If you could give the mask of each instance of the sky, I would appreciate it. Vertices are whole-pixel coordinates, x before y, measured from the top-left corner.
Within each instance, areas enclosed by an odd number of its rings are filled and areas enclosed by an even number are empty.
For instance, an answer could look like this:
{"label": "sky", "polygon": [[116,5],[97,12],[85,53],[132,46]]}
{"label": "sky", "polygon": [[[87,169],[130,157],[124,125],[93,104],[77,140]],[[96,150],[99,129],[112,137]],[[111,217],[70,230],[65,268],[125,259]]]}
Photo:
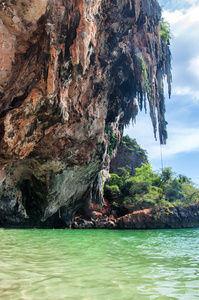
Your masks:
{"label": "sky", "polygon": [[199,185],[199,0],[159,0],[159,4],[162,6],[164,19],[169,22],[172,36],[171,41],[172,63],[172,74],[173,78],[172,85],[172,94],[171,99],[168,99],[167,92],[167,85],[165,82],[166,115],[168,136],[167,144],[160,147],[160,143],[154,139],[153,130],[149,114],[145,114],[143,111],[138,114],[135,125],[131,125],[125,129],[124,134],[128,134],[130,137],[135,138],[140,146],[148,152],[149,161],[154,170],[158,170],[162,167],[161,160],[161,150],[163,159],[163,167],[172,167],[172,170],[178,174],[183,174],[192,179],[195,184]]}

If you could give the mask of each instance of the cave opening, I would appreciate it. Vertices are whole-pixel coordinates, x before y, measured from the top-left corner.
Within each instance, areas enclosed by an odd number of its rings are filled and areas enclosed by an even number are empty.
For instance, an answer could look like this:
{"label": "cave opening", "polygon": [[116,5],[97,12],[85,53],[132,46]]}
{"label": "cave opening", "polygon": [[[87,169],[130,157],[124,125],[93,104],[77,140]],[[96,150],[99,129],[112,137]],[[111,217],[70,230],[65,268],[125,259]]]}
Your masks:
{"label": "cave opening", "polygon": [[27,179],[22,182],[20,186],[20,189],[22,193],[23,197],[23,205],[29,218],[30,222],[30,223],[39,222],[42,218],[47,201],[47,188],[46,183],[37,179],[36,177],[32,175],[30,179]]}

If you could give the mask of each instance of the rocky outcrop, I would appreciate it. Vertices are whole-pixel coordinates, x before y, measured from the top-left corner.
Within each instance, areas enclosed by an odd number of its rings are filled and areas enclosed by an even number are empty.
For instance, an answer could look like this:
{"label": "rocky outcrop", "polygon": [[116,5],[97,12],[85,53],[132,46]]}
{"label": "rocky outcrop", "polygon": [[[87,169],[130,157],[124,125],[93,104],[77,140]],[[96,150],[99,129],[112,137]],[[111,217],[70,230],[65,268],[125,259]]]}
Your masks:
{"label": "rocky outcrop", "polygon": [[127,136],[123,137],[118,147],[117,148],[117,153],[115,157],[111,160],[110,167],[110,173],[117,173],[118,168],[123,168],[127,166],[129,168],[130,174],[132,177],[135,173],[135,168],[139,168],[144,164],[148,163],[148,159],[147,156],[146,151],[141,148],[137,143],[136,140],[134,140]]}
{"label": "rocky outcrop", "polygon": [[188,228],[199,227],[199,205],[194,205],[189,207],[173,207],[168,210],[166,209],[158,209],[154,210],[148,209],[133,212],[117,219],[116,224],[117,228],[124,229],[155,229],[184,228]]}
{"label": "rocky outcrop", "polygon": [[73,228],[84,229],[94,228],[113,229],[169,229],[190,228],[199,227],[199,205],[193,205],[188,207],[172,207],[169,209],[164,208],[148,209],[141,210],[130,213],[123,216],[119,217],[114,216],[114,210],[104,215],[99,213],[95,212],[95,217],[88,220],[81,218],[76,219],[73,224]]}
{"label": "rocky outcrop", "polygon": [[[99,204],[102,200],[99,173],[104,162],[109,162],[109,157],[114,154],[109,145],[114,149],[118,144],[124,126],[134,119],[137,113],[136,98],[141,109],[148,99],[154,131],[159,128],[160,141],[164,143],[166,139],[166,122],[164,116],[165,109],[163,89],[163,76],[167,76],[170,91],[171,74],[170,69],[170,52],[167,43],[162,42],[159,34],[160,26],[161,10],[156,0],[92,0],[69,0],[0,0],[0,79],[0,163],[1,169],[0,180],[0,226],[41,226],[53,218],[62,220],[69,226],[72,222],[75,212],[92,203],[94,198]],[[116,142],[110,142],[113,135]]]}

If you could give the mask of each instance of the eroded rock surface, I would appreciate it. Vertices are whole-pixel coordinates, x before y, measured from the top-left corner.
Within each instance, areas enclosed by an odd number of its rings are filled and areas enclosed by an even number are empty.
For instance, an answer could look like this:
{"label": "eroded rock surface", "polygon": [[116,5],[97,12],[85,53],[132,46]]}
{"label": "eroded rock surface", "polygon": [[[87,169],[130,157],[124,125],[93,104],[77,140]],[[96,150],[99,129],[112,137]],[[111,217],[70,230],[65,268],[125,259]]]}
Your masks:
{"label": "eroded rock surface", "polygon": [[167,76],[170,91],[171,74],[170,69],[170,52],[167,43],[161,41],[159,34],[161,11],[156,0],[91,0],[39,0],[0,0],[0,145],[1,182],[0,187],[0,222],[2,226],[28,226],[37,225],[54,215],[61,218],[67,225],[71,224],[76,211],[87,205],[91,205],[94,199],[99,205],[102,200],[99,173],[104,162],[108,165],[110,156],[114,154],[110,149],[110,131],[117,141],[111,148],[117,147],[124,126],[134,119],[137,113],[136,97],[141,109],[148,98],[154,131],[159,128],[160,141],[164,143],[166,139],[166,122],[164,118],[165,107],[163,89],[163,76]]}
{"label": "eroded rock surface", "polygon": [[159,208],[147,209],[136,211],[131,212],[119,217],[115,214],[113,209],[109,208],[109,212],[107,209],[105,214],[98,215],[94,218],[85,219],[81,217],[76,218],[71,226],[76,229],[87,229],[91,228],[102,229],[171,229],[190,228],[199,227],[199,205],[192,205],[188,207],[173,207],[169,209],[163,208]]}
{"label": "eroded rock surface", "polygon": [[153,229],[186,228],[191,228],[199,226],[199,218],[198,205],[193,205],[189,207],[175,207],[168,209],[170,210],[164,209],[158,209],[154,210],[148,209],[133,212],[117,219],[116,224],[117,228],[122,229]]}

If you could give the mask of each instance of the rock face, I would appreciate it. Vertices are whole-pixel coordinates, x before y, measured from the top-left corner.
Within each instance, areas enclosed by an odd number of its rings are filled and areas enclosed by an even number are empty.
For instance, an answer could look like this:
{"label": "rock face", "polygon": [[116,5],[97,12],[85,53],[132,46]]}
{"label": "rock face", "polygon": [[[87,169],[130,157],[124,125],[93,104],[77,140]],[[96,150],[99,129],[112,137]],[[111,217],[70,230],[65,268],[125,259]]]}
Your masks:
{"label": "rock face", "polygon": [[136,211],[132,213],[119,218],[116,220],[116,224],[117,228],[122,229],[153,229],[184,228],[188,228],[199,227],[199,205],[194,205],[186,208],[184,207],[174,207],[169,209],[169,211],[163,209],[155,210],[147,209],[139,211]]}
{"label": "rock face", "polygon": [[135,168],[139,168],[144,164],[148,163],[148,159],[147,156],[146,151],[141,148],[137,143],[136,140],[134,140],[127,136],[123,137],[117,149],[117,153],[115,157],[111,160],[110,167],[110,173],[117,173],[118,168],[122,168],[128,166],[130,169],[130,174],[132,177],[135,173]]}
{"label": "rock face", "polygon": [[0,226],[47,226],[48,218],[61,219],[69,226],[72,222],[75,212],[94,201],[99,204],[102,200],[100,171],[104,162],[109,161],[111,136],[116,140],[112,148],[117,146],[124,126],[137,115],[136,97],[140,109],[148,98],[154,131],[159,128],[160,141],[164,143],[166,139],[166,122],[164,118],[165,108],[163,90],[163,76],[167,76],[170,91],[171,74],[170,69],[170,52],[167,43],[162,42],[159,34],[160,26],[161,10],[156,0],[89,0],[0,0],[0,161]]}
{"label": "rock face", "polygon": [[95,228],[99,229],[103,228],[110,229],[169,229],[190,228],[199,227],[199,205],[194,205],[187,207],[173,207],[168,210],[163,208],[150,209],[146,209],[133,212],[120,217],[114,216],[114,210],[106,211],[106,214],[95,213],[93,218],[86,220],[80,217],[76,218],[72,225],[73,228],[84,229]]}

